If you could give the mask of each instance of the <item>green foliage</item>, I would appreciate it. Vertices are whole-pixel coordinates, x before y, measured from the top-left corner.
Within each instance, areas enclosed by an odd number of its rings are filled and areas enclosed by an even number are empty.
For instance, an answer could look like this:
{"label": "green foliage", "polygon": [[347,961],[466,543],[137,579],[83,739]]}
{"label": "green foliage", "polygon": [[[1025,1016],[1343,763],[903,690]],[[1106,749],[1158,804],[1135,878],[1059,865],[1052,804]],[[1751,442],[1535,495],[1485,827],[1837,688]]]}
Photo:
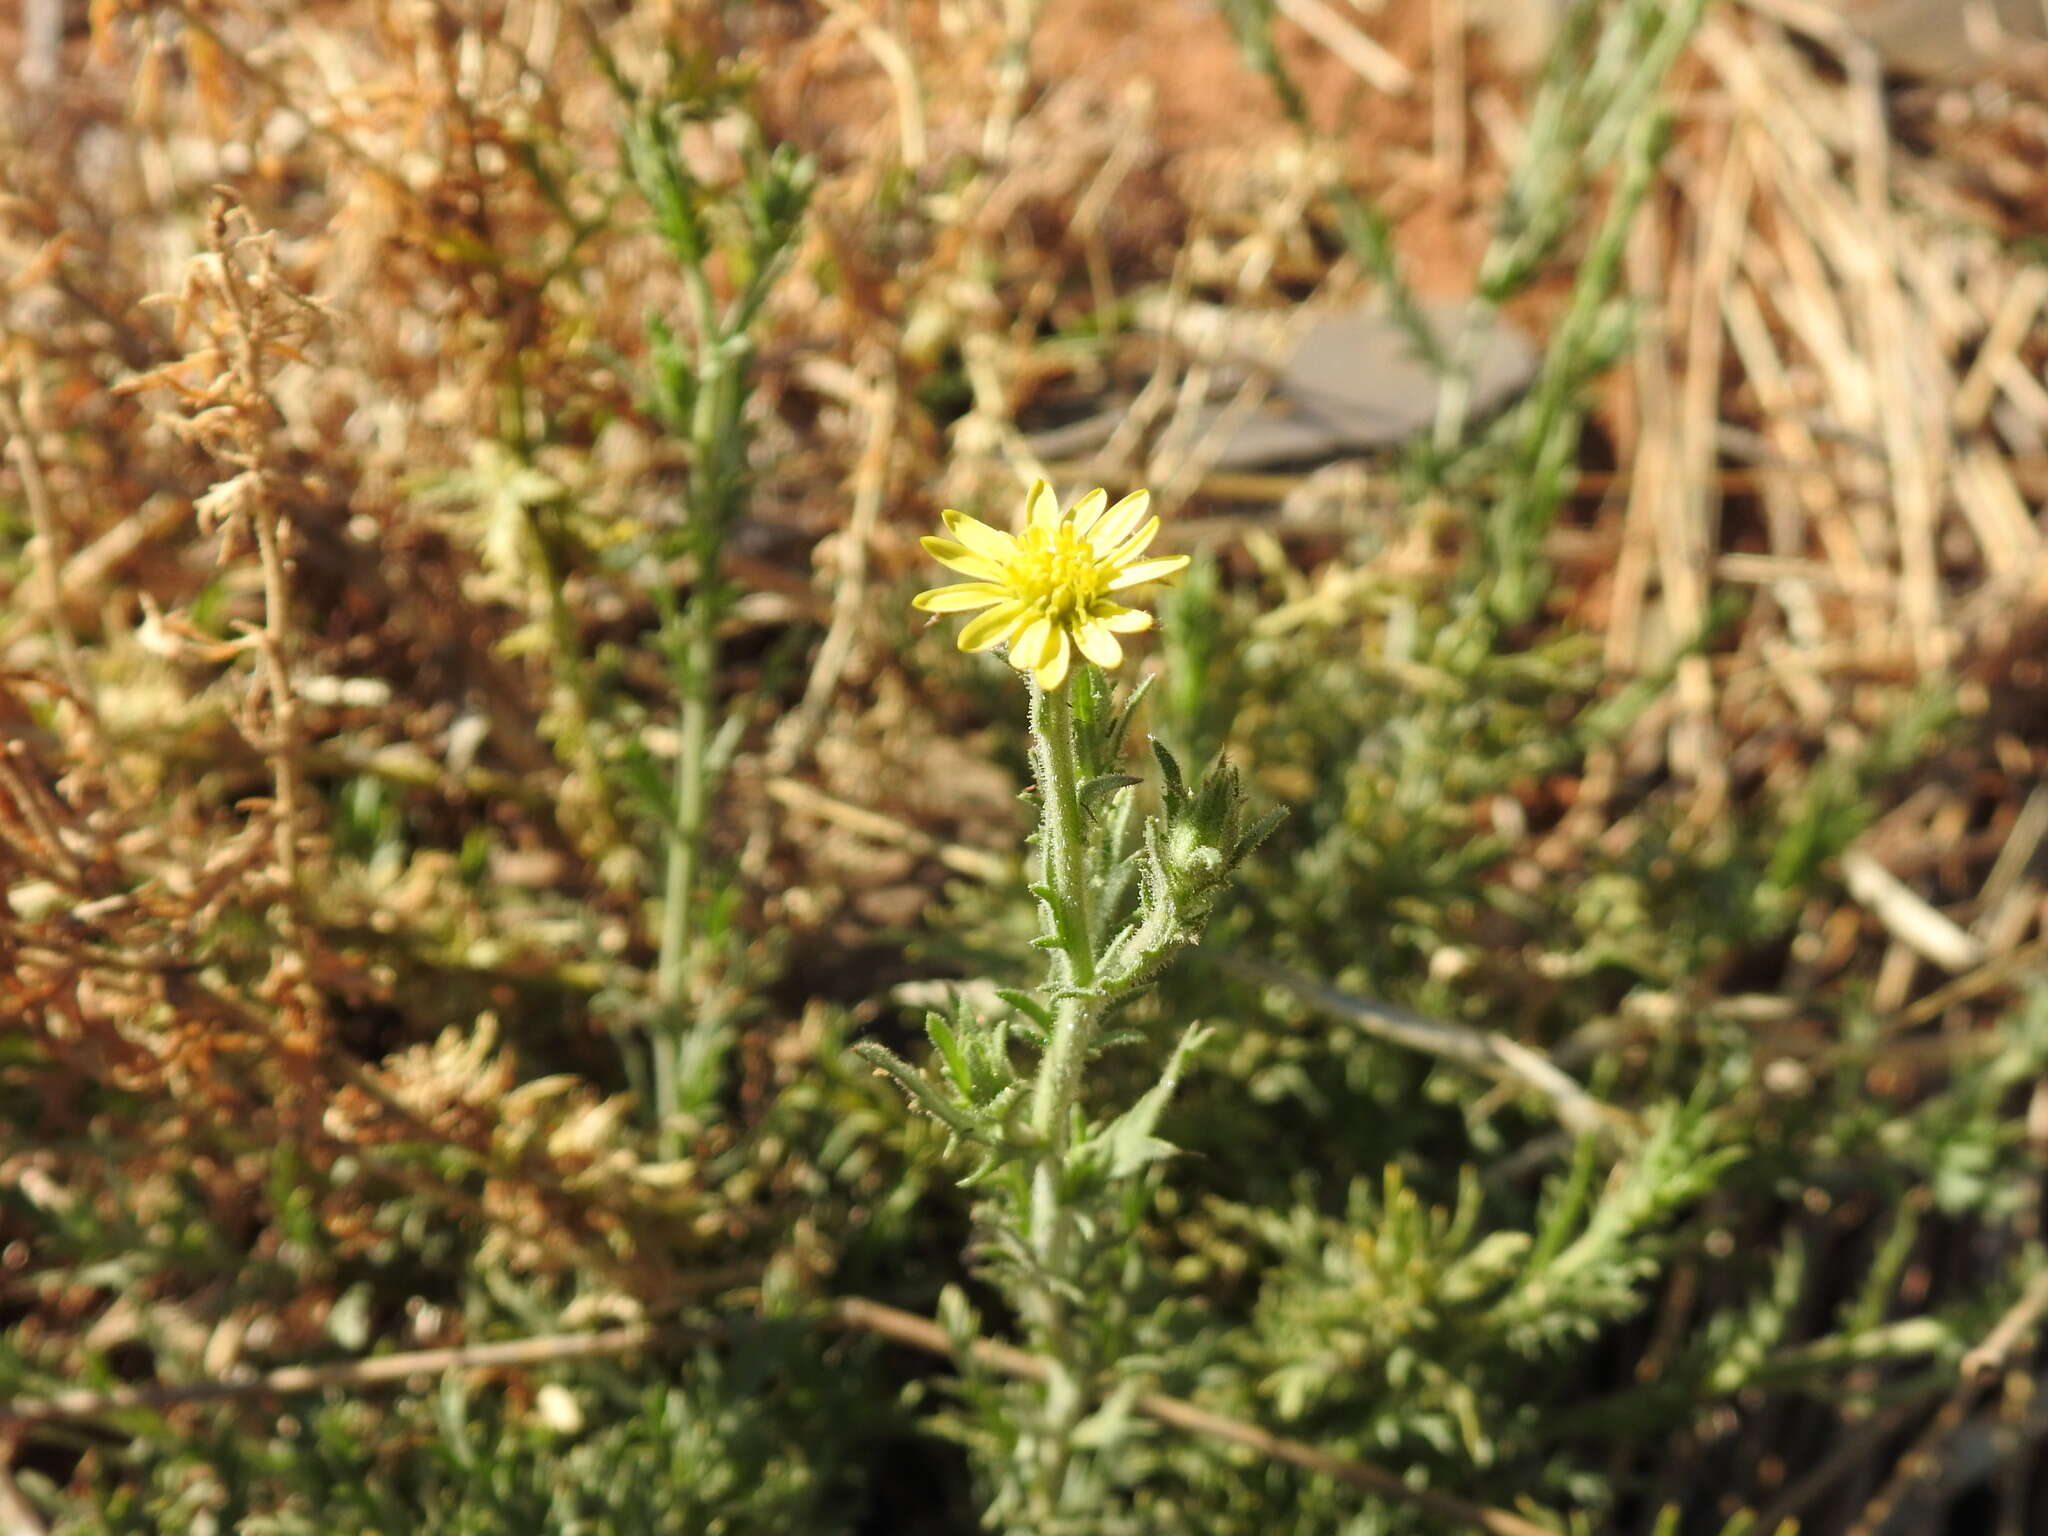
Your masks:
{"label": "green foliage", "polygon": [[846,1418],[829,1373],[785,1343],[744,1349],[730,1362],[708,1349],[677,1363],[675,1385],[639,1385],[617,1370],[534,1382],[517,1403],[503,1389],[448,1382],[444,1390],[387,1407],[342,1397],[257,1420],[230,1414],[191,1438],[144,1434],[123,1452],[100,1457],[105,1493],[96,1503],[68,1505],[51,1528],[64,1536],[105,1536],[173,1530],[267,1536],[312,1536],[342,1530],[389,1536],[461,1536],[546,1531],[628,1536],[671,1530],[742,1536],[802,1530],[823,1535],[855,1529],[847,1496],[859,1477],[855,1448],[830,1435],[792,1441],[782,1426],[802,1419],[821,1425]]}
{"label": "green foliage", "polygon": [[1534,1408],[1542,1380],[1650,1304],[1652,1280],[1664,1267],[1672,1222],[1714,1188],[1738,1150],[1716,1146],[1711,1118],[1695,1107],[1665,1114],[1640,1150],[1595,1199],[1596,1145],[1582,1141],[1569,1172],[1553,1182],[1527,1231],[1485,1220],[1480,1181],[1467,1169],[1450,1208],[1427,1204],[1397,1167],[1388,1169],[1379,1189],[1355,1181],[1343,1218],[1321,1218],[1306,1204],[1285,1213],[1234,1206],[1225,1219],[1274,1251],[1243,1348],[1260,1393],[1282,1419],[1416,1462],[1490,1466],[1532,1454],[1548,1428]]}

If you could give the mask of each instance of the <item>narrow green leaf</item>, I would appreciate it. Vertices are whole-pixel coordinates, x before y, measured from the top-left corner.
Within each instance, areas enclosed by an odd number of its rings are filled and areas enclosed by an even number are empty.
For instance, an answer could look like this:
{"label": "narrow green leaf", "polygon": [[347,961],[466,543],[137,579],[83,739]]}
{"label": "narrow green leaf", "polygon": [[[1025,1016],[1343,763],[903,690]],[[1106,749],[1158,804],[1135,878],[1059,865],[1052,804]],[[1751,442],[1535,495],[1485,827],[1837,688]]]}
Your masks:
{"label": "narrow green leaf", "polygon": [[956,1086],[971,1099],[974,1095],[973,1090],[974,1079],[956,1033],[943,1017],[937,1011],[928,1011],[925,1018],[926,1031],[945,1063],[948,1072]]}
{"label": "narrow green leaf", "polygon": [[894,1079],[914,1101],[960,1136],[982,1139],[984,1128],[977,1119],[949,1101],[925,1075],[886,1048],[874,1042],[862,1041],[851,1046],[854,1054]]}
{"label": "narrow green leaf", "polygon": [[1151,748],[1161,771],[1166,799],[1170,810],[1185,803],[1187,799],[1184,776],[1177,760],[1167,747],[1155,736],[1150,739]]}
{"label": "narrow green leaf", "polygon": [[1049,1031],[1055,1026],[1052,1013],[1028,993],[1012,988],[998,988],[996,995],[1042,1028]]}

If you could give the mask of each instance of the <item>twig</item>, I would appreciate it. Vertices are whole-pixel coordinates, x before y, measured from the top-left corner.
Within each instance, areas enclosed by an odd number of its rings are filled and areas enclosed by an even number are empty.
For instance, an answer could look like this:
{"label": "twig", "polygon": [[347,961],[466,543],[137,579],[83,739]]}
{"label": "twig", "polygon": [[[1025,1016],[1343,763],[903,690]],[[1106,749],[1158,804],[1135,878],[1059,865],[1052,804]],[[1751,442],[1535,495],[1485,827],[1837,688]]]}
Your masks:
{"label": "twig", "polygon": [[1844,877],[1850,894],[1873,912],[1888,932],[1918,954],[1956,975],[1977,968],[1987,958],[1981,943],[1944,914],[1926,902],[1867,853],[1852,849],[1841,858]]}
{"label": "twig", "polygon": [[1950,419],[1959,433],[1972,433],[1983,427],[1998,388],[2000,370],[2020,353],[2033,329],[2034,320],[2048,296],[2048,272],[2037,266],[2026,266],[2016,274],[1998,308],[1976,358],[1950,401]]}
{"label": "twig", "polygon": [[442,1375],[456,1371],[511,1368],[622,1354],[684,1337],[682,1330],[642,1325],[589,1334],[549,1335],[498,1343],[403,1352],[324,1364],[287,1366],[240,1380],[221,1379],[169,1385],[62,1391],[46,1398],[16,1398],[0,1401],[0,1428],[95,1418],[131,1411],[154,1411],[195,1403],[291,1395],[312,1391],[390,1384],[425,1375]]}
{"label": "twig", "polygon": [[1978,1385],[1985,1385],[2004,1369],[2026,1335],[2048,1310],[2048,1269],[2043,1269],[1987,1335],[1963,1356],[1960,1369],[1963,1380]]}
{"label": "twig", "polygon": [[1636,1118],[1593,1097],[1549,1058],[1503,1035],[1438,1020],[1393,1005],[1357,998],[1264,960],[1225,954],[1221,962],[1226,969],[1246,979],[1281,986],[1315,1007],[1354,1023],[1379,1039],[1458,1063],[1485,1076],[1531,1089],[1547,1100],[1560,1121],[1575,1134],[1632,1139],[1641,1133]]}
{"label": "twig", "polygon": [[825,0],[835,20],[851,29],[887,76],[897,103],[903,166],[913,171],[921,167],[928,157],[928,138],[922,94],[914,63],[902,43],[890,30],[846,0]]}
{"label": "twig", "polygon": [[834,823],[876,842],[905,848],[917,854],[932,856],[954,871],[989,884],[998,884],[1016,877],[1015,866],[992,854],[955,843],[942,842],[921,830],[886,814],[840,800],[800,780],[777,775],[765,783],[769,796],[785,806]]}
{"label": "twig", "polygon": [[1413,76],[1407,66],[1321,0],[1276,0],[1276,9],[1317,40],[1368,83],[1389,96],[1404,96],[1412,86]]}
{"label": "twig", "polygon": [[1978,934],[1982,936],[1985,925],[1992,923],[2024,876],[2048,836],[2048,784],[2036,784],[2016,815],[2006,840],[1980,890]]}
{"label": "twig", "polygon": [[102,600],[146,547],[181,530],[191,519],[190,505],[180,498],[166,495],[151,498],[70,557],[61,573],[61,596],[67,609],[92,605]]}

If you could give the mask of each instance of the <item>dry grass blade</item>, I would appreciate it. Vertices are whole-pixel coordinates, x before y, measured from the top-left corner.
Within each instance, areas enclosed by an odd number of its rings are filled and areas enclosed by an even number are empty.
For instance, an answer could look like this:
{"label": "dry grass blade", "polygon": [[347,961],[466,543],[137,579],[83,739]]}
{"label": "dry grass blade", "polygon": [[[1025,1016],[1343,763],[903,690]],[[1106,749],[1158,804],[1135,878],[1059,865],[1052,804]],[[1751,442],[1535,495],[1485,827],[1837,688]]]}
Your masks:
{"label": "dry grass blade", "polygon": [[1394,96],[1405,94],[1413,85],[1413,74],[1405,65],[1322,0],[1276,0],[1276,8],[1318,41],[1375,88]]}

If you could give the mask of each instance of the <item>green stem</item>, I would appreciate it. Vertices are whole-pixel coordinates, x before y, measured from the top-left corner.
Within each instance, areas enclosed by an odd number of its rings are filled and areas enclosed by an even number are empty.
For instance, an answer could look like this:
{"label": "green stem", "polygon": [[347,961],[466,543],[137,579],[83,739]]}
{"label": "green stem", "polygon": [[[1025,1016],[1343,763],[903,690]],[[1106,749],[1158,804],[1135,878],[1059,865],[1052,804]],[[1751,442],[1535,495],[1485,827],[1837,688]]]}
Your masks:
{"label": "green stem", "polygon": [[1035,1347],[1061,1367],[1067,1379],[1049,1389],[1038,1497],[1041,1517],[1055,1510],[1069,1455],[1068,1441],[1083,1404],[1079,1390],[1085,1367],[1071,1329],[1064,1287],[1072,1280],[1072,1215],[1064,1202],[1063,1183],[1073,1117],[1095,1022],[1095,1003],[1074,993],[1094,986],[1097,961],[1089,934],[1085,823],[1080,800],[1079,763],[1071,696],[1063,690],[1046,693],[1032,682],[1035,768],[1041,803],[1040,837],[1045,879],[1061,912],[1050,923],[1049,932],[1074,936],[1054,966],[1055,989],[1063,993],[1055,1002],[1053,1027],[1033,1090],[1031,1124],[1041,1147],[1032,1175],[1028,1229],[1035,1261],[1046,1279],[1026,1301],[1026,1316],[1036,1336]]}
{"label": "green stem", "polygon": [[[731,513],[732,478],[725,463],[737,434],[740,397],[722,337],[709,336],[698,349],[699,392],[692,424],[690,520],[695,526],[699,562],[694,585],[682,611],[677,678],[680,712],[677,757],[673,782],[674,820],[669,832],[656,986],[659,1020],[652,1039],[659,1147],[664,1158],[680,1154],[680,1136],[670,1121],[687,1094],[696,1108],[714,1089],[706,1074],[719,1055],[723,1026],[706,997],[691,998],[691,977],[700,970],[695,915],[707,814],[720,595],[718,563]],[[702,272],[690,269],[700,320],[708,318],[708,287],[701,296]]]}
{"label": "green stem", "polygon": [[686,632],[681,684],[679,738],[673,785],[675,816],[669,839],[655,991],[661,1020],[654,1043],[655,1088],[662,1154],[667,1158],[678,1154],[677,1136],[667,1119],[679,1108],[679,1069],[691,1035],[699,1032],[685,1016],[690,1003],[688,979],[693,948],[693,914],[708,800],[708,758],[711,706],[710,690],[715,671],[715,637],[708,619],[709,598],[694,594],[683,617]]}
{"label": "green stem", "polygon": [[[1047,694],[1033,682],[1034,721],[1038,738],[1043,847],[1047,879],[1068,911],[1075,934],[1089,934],[1086,828],[1080,797],[1079,756],[1072,699],[1064,688]],[[1072,973],[1066,979],[1073,987],[1090,988],[1095,982],[1095,956],[1085,941],[1075,948],[1064,950]]]}
{"label": "green stem", "polygon": [[[1074,945],[1058,950],[1065,964],[1055,966],[1055,984],[1068,989],[1090,989],[1096,980],[1096,960],[1089,937],[1085,826],[1079,795],[1079,769],[1071,698],[1063,690],[1045,693],[1033,683],[1034,754],[1041,802],[1041,846],[1045,879],[1063,913],[1051,923],[1050,933],[1075,935]],[[1044,1195],[1034,1193],[1033,1232],[1038,1244],[1056,1243],[1064,1220],[1051,1171],[1065,1159],[1070,1123],[1092,1025],[1092,1008],[1081,998],[1069,996],[1055,1001],[1055,1023],[1034,1089],[1031,1124],[1046,1150],[1040,1169]]]}

